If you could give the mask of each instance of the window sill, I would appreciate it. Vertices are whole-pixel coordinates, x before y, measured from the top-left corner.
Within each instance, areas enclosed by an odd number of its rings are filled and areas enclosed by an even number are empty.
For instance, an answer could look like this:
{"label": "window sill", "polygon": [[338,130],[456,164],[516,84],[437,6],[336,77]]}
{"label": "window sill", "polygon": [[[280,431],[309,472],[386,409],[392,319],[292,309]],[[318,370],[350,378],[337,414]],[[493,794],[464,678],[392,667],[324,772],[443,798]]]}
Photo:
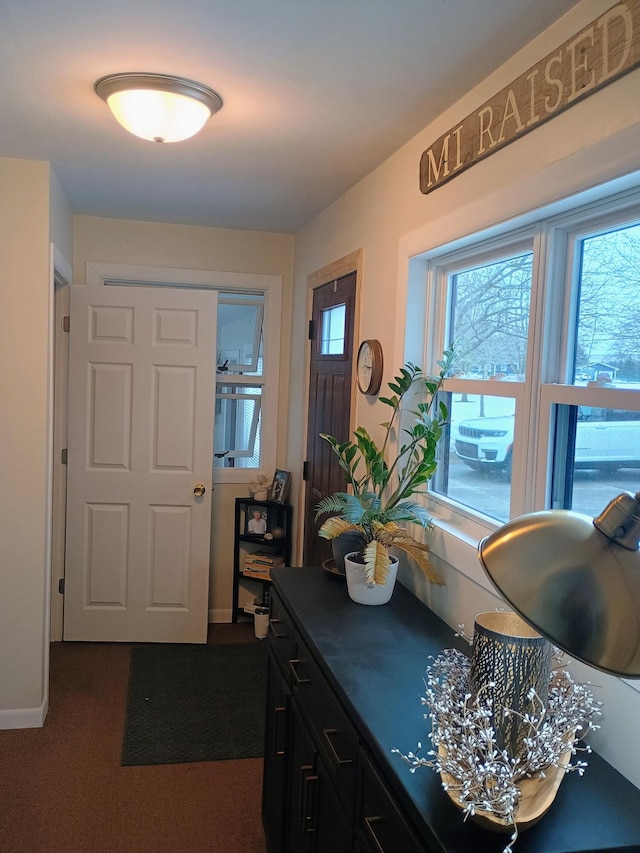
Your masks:
{"label": "window sill", "polygon": [[474,582],[493,594],[499,595],[484,572],[479,561],[477,553],[478,543],[492,530],[477,525],[478,529],[473,531],[464,529],[458,524],[446,519],[435,516],[433,520],[434,527],[431,533],[429,543],[432,553]]}

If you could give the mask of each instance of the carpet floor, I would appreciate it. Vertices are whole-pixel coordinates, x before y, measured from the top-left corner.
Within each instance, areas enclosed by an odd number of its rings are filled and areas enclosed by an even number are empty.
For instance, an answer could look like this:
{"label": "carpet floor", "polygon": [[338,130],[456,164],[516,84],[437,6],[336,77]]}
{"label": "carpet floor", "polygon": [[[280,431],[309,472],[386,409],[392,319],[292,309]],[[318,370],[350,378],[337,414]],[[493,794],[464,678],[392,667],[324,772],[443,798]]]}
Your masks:
{"label": "carpet floor", "polygon": [[[261,821],[262,758],[181,764],[122,767],[120,763],[127,696],[131,647],[125,644],[77,643],[52,643],[49,711],[43,728],[0,731],[0,853],[202,853],[267,853]],[[260,643],[253,637],[253,623],[210,626],[209,644]]]}

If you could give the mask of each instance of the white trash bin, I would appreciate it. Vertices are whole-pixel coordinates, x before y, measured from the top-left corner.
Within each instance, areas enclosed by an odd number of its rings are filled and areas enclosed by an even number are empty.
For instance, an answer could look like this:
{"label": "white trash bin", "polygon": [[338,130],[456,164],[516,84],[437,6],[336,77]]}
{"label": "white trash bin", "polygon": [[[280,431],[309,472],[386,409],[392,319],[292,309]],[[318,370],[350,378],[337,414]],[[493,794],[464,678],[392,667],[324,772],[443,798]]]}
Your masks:
{"label": "white trash bin", "polygon": [[265,607],[256,607],[254,614],[254,625],[255,637],[258,639],[263,639],[267,637],[269,620],[269,610]]}

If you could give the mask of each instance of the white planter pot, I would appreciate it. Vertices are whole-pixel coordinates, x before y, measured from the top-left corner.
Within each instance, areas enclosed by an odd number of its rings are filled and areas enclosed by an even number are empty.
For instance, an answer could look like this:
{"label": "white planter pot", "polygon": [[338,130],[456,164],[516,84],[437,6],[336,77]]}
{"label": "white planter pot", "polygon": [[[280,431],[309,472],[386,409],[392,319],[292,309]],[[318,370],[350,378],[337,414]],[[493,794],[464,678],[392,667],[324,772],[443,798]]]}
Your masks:
{"label": "white planter pot", "polygon": [[398,559],[390,556],[391,562],[387,579],[384,584],[367,584],[362,563],[356,562],[351,559],[355,554],[348,554],[344,561],[348,593],[351,599],[356,603],[368,605],[380,605],[385,604],[391,599],[396,580],[398,565]]}
{"label": "white planter pot", "polygon": [[259,489],[254,492],[253,491],[253,495],[256,500],[263,501],[267,501],[269,492],[266,488],[264,489]]}

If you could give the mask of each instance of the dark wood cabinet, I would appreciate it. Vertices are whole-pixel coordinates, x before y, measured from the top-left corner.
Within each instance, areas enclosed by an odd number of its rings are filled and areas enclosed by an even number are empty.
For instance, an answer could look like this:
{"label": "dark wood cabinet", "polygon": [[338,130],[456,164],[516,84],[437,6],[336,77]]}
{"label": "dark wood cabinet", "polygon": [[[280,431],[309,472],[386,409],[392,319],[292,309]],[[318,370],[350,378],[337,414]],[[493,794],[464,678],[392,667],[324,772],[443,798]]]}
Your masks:
{"label": "dark wood cabinet", "polygon": [[338,795],[331,781],[329,773],[317,747],[317,741],[307,727],[306,716],[294,701],[291,708],[291,724],[288,808],[285,823],[285,844],[282,849],[299,853],[352,853],[351,826],[344,812]]}
{"label": "dark wood cabinet", "polygon": [[360,752],[359,764],[360,774],[359,799],[357,825],[357,837],[359,848],[364,853],[373,853],[398,851],[404,853],[424,853],[428,848],[415,835],[394,798],[365,749]]}
{"label": "dark wood cabinet", "polygon": [[[442,789],[437,774],[426,767],[413,774],[391,749],[414,750],[419,742],[429,749],[424,709],[420,704],[428,658],[451,646],[465,649],[464,641],[456,639],[452,630],[398,583],[390,604],[376,608],[351,603],[343,581],[317,568],[279,568],[274,570],[269,631],[269,677],[263,799],[263,817],[269,853],[501,853],[509,838],[465,821]],[[549,812],[536,826],[521,834],[514,853],[578,853],[602,851],[640,851],[640,791],[595,754],[591,754],[585,776],[567,775]]]}
{"label": "dark wood cabinet", "polygon": [[291,693],[287,683],[274,659],[271,655],[268,662],[267,703],[262,809],[264,826],[270,850],[284,850],[284,835],[286,801],[284,794],[287,789],[289,744],[290,736]]}
{"label": "dark wood cabinet", "polygon": [[[277,594],[272,600],[270,627],[270,649],[268,665],[267,712],[263,786],[263,820],[269,848],[273,853],[287,851],[298,853],[352,853],[351,818],[346,816],[340,785],[336,786],[336,773],[345,763],[338,753],[340,733],[332,727],[322,731],[328,747],[321,746],[319,723],[313,709],[314,699],[320,695],[319,684],[311,660],[298,635],[294,635],[293,626]],[[353,810],[355,786],[348,802]],[[353,767],[355,773],[355,761],[348,761]]]}

